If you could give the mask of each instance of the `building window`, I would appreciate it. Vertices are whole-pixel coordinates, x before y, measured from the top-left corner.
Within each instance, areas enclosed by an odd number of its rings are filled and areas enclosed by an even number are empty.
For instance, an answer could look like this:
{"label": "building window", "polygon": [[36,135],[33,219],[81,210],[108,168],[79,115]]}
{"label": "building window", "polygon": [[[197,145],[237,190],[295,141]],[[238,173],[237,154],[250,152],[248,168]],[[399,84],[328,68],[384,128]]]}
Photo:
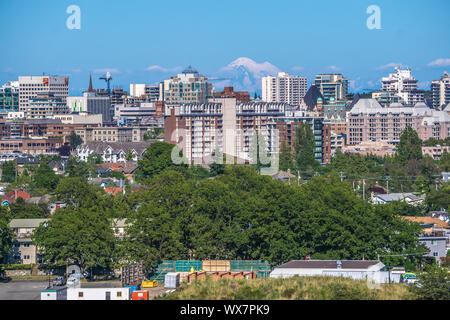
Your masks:
{"label": "building window", "polygon": [[117,292],[117,297],[122,297],[122,292]]}
{"label": "building window", "polygon": [[24,255],[23,258],[25,260],[29,260],[30,259],[30,255]]}
{"label": "building window", "polygon": [[436,257],[438,256],[438,252],[433,252],[433,256]]}
{"label": "building window", "polygon": [[83,297],[83,292],[79,292],[78,295],[78,297]]}

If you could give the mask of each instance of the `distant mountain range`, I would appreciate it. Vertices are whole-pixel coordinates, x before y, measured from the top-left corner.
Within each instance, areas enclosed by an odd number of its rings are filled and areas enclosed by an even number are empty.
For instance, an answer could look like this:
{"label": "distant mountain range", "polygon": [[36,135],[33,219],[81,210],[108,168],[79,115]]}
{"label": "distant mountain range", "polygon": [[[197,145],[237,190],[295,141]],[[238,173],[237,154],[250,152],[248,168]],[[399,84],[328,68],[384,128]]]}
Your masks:
{"label": "distant mountain range", "polygon": [[213,83],[217,89],[221,89],[225,86],[233,86],[236,91],[249,91],[250,93],[261,92],[261,78],[269,75],[276,76],[280,70],[280,69],[268,62],[258,63],[251,59],[246,57],[240,57],[218,71],[217,76],[220,78],[229,78],[232,80],[224,80]]}

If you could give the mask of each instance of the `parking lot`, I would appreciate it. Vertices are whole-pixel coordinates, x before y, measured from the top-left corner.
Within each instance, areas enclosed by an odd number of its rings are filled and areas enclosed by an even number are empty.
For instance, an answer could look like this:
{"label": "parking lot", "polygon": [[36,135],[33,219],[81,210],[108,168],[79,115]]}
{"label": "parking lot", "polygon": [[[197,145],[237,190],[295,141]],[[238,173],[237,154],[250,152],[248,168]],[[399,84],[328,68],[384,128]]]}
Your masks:
{"label": "parking lot", "polygon": [[40,300],[40,292],[45,289],[46,289],[48,285],[48,281],[39,281],[19,280],[15,280],[17,281],[0,282],[0,300]]}
{"label": "parking lot", "polygon": [[[20,280],[13,280],[8,282],[0,282],[0,300],[40,300],[40,292],[46,289],[48,285],[48,281]],[[114,287],[121,287],[120,281],[100,281],[98,282],[90,282],[82,283],[80,287],[87,288],[92,288],[99,287],[97,288]]]}

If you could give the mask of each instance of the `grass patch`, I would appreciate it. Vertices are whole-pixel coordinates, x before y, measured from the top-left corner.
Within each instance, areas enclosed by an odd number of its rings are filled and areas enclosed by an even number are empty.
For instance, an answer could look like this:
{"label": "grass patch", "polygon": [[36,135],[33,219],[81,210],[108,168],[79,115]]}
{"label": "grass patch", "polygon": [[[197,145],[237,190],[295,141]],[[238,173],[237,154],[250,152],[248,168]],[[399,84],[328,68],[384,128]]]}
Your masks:
{"label": "grass patch", "polygon": [[274,279],[238,280],[226,279],[212,280],[210,277],[205,280],[199,280],[194,282],[190,285],[184,284],[175,291],[160,299],[171,300],[175,300],[179,299],[184,300],[241,300],[409,300],[414,298],[409,292],[406,284],[382,284],[379,289],[369,289],[366,281],[335,277],[294,277],[285,279]]}

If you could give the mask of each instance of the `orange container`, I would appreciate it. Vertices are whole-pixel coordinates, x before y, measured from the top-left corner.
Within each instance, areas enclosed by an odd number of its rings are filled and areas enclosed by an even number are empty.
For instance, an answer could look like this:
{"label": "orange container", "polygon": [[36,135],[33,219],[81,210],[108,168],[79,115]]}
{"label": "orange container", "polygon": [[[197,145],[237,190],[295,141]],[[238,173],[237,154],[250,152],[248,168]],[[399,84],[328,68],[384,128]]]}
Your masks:
{"label": "orange container", "polygon": [[149,292],[147,291],[133,291],[132,296],[132,300],[149,300]]}

